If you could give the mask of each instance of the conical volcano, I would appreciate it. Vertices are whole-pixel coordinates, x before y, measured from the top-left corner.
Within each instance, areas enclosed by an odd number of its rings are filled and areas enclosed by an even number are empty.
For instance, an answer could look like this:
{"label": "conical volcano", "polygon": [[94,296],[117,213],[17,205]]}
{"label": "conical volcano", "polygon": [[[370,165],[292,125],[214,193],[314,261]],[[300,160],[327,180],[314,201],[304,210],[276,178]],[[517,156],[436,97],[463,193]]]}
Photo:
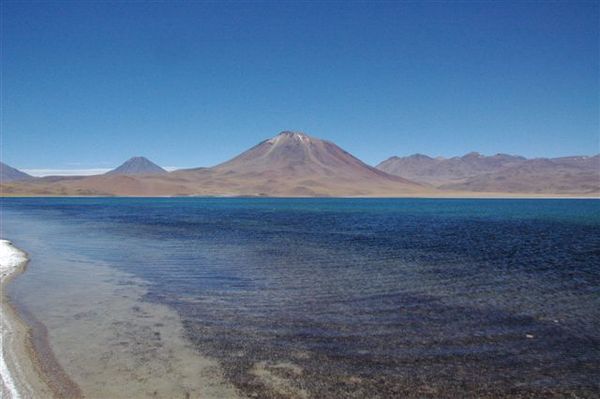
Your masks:
{"label": "conical volcano", "polygon": [[360,196],[402,194],[424,188],[420,185],[397,176],[393,176],[368,165],[331,142],[319,139],[300,132],[284,131],[272,138],[265,140],[230,160],[211,168],[193,171],[182,171],[177,174],[183,177],[195,174],[196,178],[204,180],[206,188],[216,187],[227,188],[227,192],[251,195],[286,196]]}
{"label": "conical volcano", "polygon": [[111,175],[141,175],[164,174],[168,172],[156,164],[144,157],[139,156],[137,157],[133,157],[128,160],[118,167],[106,173],[106,174]]}
{"label": "conical volcano", "polygon": [[362,177],[398,181],[402,181],[408,184],[413,183],[403,179],[399,179],[370,166],[360,160],[331,142],[319,139],[300,132],[285,131],[272,138],[262,142],[232,159],[215,167],[216,171],[233,172],[247,175],[264,173],[274,175],[279,175],[290,178],[295,177],[299,178],[312,176],[333,177],[355,179]]}

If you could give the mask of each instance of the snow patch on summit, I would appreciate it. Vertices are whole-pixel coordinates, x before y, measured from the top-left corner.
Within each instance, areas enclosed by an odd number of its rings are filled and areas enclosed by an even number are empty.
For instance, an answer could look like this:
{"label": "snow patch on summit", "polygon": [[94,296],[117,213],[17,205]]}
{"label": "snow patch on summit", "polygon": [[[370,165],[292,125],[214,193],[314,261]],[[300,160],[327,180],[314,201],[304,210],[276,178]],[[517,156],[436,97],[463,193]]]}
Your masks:
{"label": "snow patch on summit", "polygon": [[284,140],[295,140],[307,144],[312,142],[309,136],[301,132],[284,131],[280,133],[276,136],[266,141],[271,144],[276,144]]}

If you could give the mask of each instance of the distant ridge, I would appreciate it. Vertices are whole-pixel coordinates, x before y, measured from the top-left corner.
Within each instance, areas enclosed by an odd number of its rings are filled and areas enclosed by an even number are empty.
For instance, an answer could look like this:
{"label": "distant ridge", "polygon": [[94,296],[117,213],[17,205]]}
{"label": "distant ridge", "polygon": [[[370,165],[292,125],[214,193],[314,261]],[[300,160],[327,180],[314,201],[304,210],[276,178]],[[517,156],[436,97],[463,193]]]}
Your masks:
{"label": "distant ridge", "polygon": [[458,180],[498,170],[504,167],[515,166],[527,159],[521,156],[502,154],[498,154],[491,156],[485,156],[477,152],[471,152],[462,156],[447,158],[440,157],[434,158],[421,154],[416,154],[404,157],[400,157],[394,156],[380,163],[375,167],[388,173],[425,183],[436,185]]}
{"label": "distant ridge", "polygon": [[473,152],[460,157],[444,158],[433,158],[419,154],[403,157],[391,157],[377,165],[377,168],[386,172],[446,190],[453,190],[473,192],[503,192],[512,193],[519,192],[542,193],[578,193],[587,194],[600,192],[600,155],[528,159],[521,156],[502,154],[487,156]]}
{"label": "distant ridge", "polygon": [[169,172],[144,157],[138,156],[131,158],[118,167],[106,173],[108,175],[142,175],[165,174]]}
{"label": "distant ridge", "polygon": [[2,183],[6,182],[21,181],[25,181],[34,179],[34,177],[28,174],[10,166],[1,162],[0,163],[0,182]]}

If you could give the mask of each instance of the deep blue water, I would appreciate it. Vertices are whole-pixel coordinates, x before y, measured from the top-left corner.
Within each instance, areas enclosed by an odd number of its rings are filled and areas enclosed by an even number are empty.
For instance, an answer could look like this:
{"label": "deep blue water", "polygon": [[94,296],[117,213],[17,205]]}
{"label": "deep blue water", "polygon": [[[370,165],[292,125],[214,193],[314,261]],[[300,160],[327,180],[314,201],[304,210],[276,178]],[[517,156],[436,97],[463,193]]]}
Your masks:
{"label": "deep blue water", "polygon": [[201,351],[220,359],[229,379],[246,392],[276,397],[282,393],[272,392],[251,374],[255,364],[293,363],[304,370],[300,376],[276,369],[315,397],[473,396],[594,397],[600,394],[600,200],[306,199],[179,198],[175,199],[57,198],[6,199],[2,200],[3,235],[31,236],[56,225],[47,245],[87,256],[145,279],[151,285],[146,300],[166,304],[180,312],[190,341]]}

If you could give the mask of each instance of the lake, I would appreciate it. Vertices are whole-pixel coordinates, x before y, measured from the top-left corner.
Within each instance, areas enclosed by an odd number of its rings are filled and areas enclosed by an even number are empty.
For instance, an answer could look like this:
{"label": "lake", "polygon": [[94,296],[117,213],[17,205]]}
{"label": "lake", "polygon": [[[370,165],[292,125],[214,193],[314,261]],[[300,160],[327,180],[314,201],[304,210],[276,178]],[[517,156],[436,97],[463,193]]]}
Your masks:
{"label": "lake", "polygon": [[8,295],[20,312],[41,331],[47,352],[90,397],[97,395],[132,395],[144,386],[157,396],[223,395],[226,391],[256,397],[569,397],[600,396],[600,200],[535,199],[286,199],[244,198],[2,198],[2,236],[30,254],[28,269],[8,286]]}

